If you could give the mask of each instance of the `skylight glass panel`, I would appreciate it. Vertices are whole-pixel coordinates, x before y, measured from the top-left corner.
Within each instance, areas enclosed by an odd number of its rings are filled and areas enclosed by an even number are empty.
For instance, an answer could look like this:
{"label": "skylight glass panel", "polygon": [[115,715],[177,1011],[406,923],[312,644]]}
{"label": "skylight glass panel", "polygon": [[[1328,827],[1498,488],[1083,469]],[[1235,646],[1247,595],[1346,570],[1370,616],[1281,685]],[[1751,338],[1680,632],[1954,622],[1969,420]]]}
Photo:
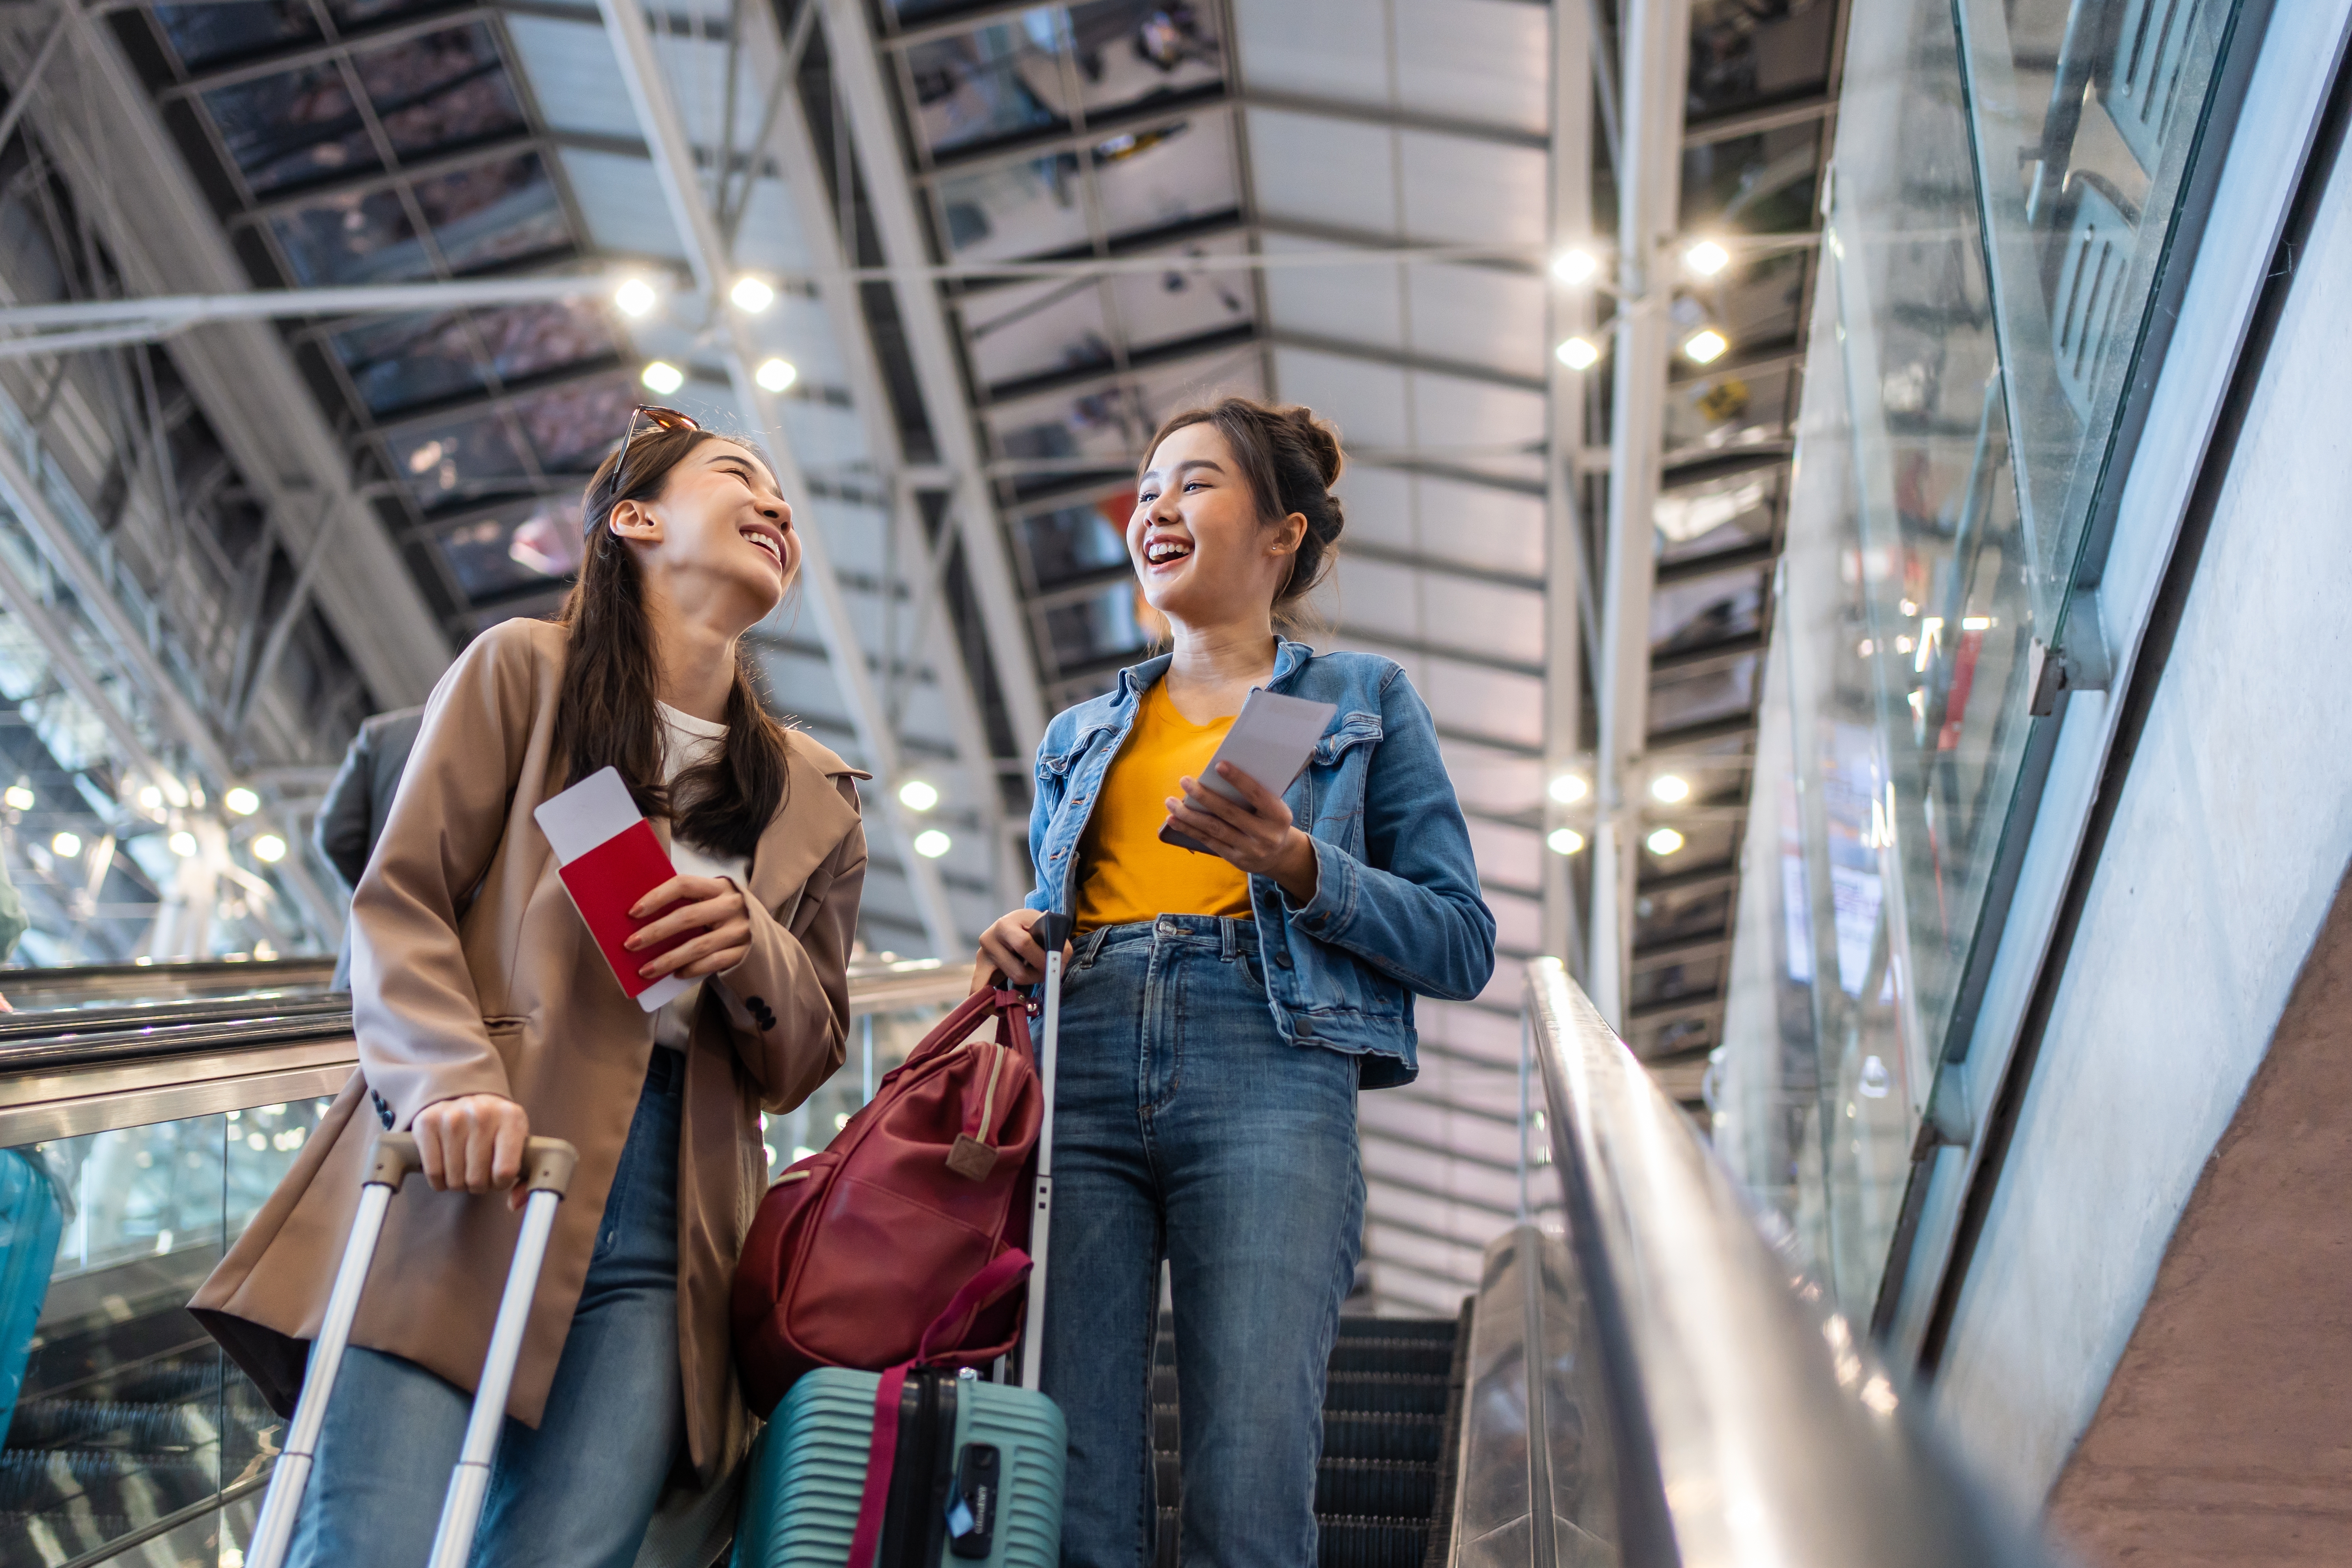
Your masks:
{"label": "skylight glass panel", "polygon": [[394,464],[408,489],[425,510],[441,510],[505,495],[528,487],[531,477],[501,416],[493,411],[458,420],[415,427],[389,437]]}
{"label": "skylight glass panel", "polygon": [[926,144],[935,152],[978,145],[1066,124],[1061,107],[1066,98],[1060,56],[1060,12],[1040,8],[1014,20],[980,27],[962,35],[913,46],[907,51],[906,65],[913,87],[917,124]]}
{"label": "skylight glass panel", "polygon": [[575,384],[517,399],[513,406],[542,467],[551,473],[586,475],[618,444],[639,395],[632,381],[617,375],[610,380]]}
{"label": "skylight glass panel", "polygon": [[488,26],[476,24],[443,30],[354,55],[353,63],[396,153],[404,159],[524,131],[527,124],[514,87]]}
{"label": "skylight glass panel", "polygon": [[438,546],[469,600],[479,601],[561,582],[576,570],[581,559],[578,507],[542,501],[515,514],[459,524],[438,536]]}
{"label": "skylight glass panel", "polygon": [[1255,295],[1246,271],[1202,268],[1194,258],[1242,249],[1238,238],[1199,244],[1170,256],[1164,270],[1116,274],[1111,282],[1121,326],[1130,350],[1139,351],[1172,344],[1248,325],[1255,320]]}
{"label": "skylight glass panel", "polygon": [[950,248],[962,259],[1003,259],[1048,254],[1087,243],[1089,234],[1076,155],[1062,153],[941,178],[937,190]]}
{"label": "skylight glass panel", "polygon": [[430,276],[432,267],[396,190],[383,188],[325,196],[310,205],[273,215],[268,221],[299,284],[309,286],[407,279]]}
{"label": "skylight glass panel", "polygon": [[260,78],[244,80],[203,93],[203,100],[249,188],[257,195],[378,170],[381,164],[341,68],[331,61]]}
{"label": "skylight glass panel", "polygon": [[502,381],[513,382],[570,365],[614,356],[619,348],[598,307],[587,300],[528,304],[474,315],[474,323],[489,351],[492,365]]}
{"label": "skylight glass panel", "polygon": [[1240,187],[1229,120],[1222,111],[1116,134],[1097,143],[1092,150],[1105,228],[1111,237],[1151,232],[1238,209]]}
{"label": "skylight glass panel", "polygon": [[1111,658],[1121,658],[1142,651],[1152,639],[1137,615],[1138,590],[1132,582],[1122,582],[1074,603],[1053,606],[1045,612],[1049,646],[1058,666],[1065,669]]}
{"label": "skylight glass panel", "polygon": [[365,321],[332,336],[331,345],[368,408],[379,416],[456,396],[480,388],[487,381],[472,339],[459,313],[409,315]]}
{"label": "skylight glass panel", "polygon": [[1129,563],[1123,529],[1135,500],[1133,489],[1122,489],[1084,504],[1060,508],[1023,520],[1020,530],[1035,588],[1043,590],[1108,570],[1126,568]]}
{"label": "skylight glass panel", "polygon": [[320,32],[314,14],[301,0],[252,0],[248,3],[155,6],[155,16],[182,62],[192,70],[237,60],[318,38]]}
{"label": "skylight glass panel", "polygon": [[415,194],[451,271],[459,273],[571,247],[572,237],[552,179],[536,153],[498,159],[415,182]]}
{"label": "skylight glass panel", "polygon": [[447,4],[447,0],[328,0],[328,8],[340,29],[348,34],[409,14],[440,7]]}
{"label": "skylight glass panel", "polygon": [[1107,366],[1113,358],[1099,283],[1092,278],[1016,285],[971,297],[962,304],[975,374],[985,386],[1001,389],[1038,376]]}
{"label": "skylight glass panel", "polygon": [[1070,17],[1082,103],[1089,116],[1097,117],[1164,96],[1221,86],[1224,76],[1223,50],[1213,6],[1160,0],[1098,0],[1071,8]]}

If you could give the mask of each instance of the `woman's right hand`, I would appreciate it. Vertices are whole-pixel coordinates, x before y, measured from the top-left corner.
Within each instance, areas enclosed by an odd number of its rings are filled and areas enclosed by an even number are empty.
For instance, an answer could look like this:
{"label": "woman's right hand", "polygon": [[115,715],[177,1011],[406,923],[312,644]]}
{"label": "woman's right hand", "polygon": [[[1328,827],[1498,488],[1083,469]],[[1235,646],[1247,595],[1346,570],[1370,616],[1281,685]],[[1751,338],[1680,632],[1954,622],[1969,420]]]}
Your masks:
{"label": "woman's right hand", "polygon": [[[982,932],[971,990],[973,994],[989,987],[994,974],[1000,971],[1014,984],[1035,984],[1043,979],[1046,952],[1031,934],[1031,929],[1044,912],[1024,907],[1006,913]],[[1063,948],[1066,962],[1072,952],[1068,942]]]}
{"label": "woman's right hand", "polygon": [[[462,1190],[474,1194],[516,1188],[530,1130],[528,1114],[519,1103],[500,1096],[478,1093],[434,1102],[418,1112],[410,1128],[417,1142],[420,1163],[427,1182],[435,1190]],[[511,1206],[520,1206],[526,1194],[515,1190]]]}

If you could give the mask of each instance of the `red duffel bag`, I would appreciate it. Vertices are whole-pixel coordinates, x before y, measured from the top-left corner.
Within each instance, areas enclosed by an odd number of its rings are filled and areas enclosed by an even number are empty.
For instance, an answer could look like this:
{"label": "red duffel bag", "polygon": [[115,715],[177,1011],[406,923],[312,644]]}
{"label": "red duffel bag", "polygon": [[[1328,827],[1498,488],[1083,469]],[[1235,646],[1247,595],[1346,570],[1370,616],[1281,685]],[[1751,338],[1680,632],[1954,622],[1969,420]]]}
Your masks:
{"label": "red duffel bag", "polygon": [[[1030,1195],[1025,1175],[1039,1131],[1042,1106],[1026,999],[1008,988],[974,993],[925,1037],[824,1150],[784,1170],[764,1196],[743,1246],[730,1297],[735,1356],[747,1404],[765,1417],[802,1373],[823,1365],[879,1371],[914,1358],[926,1332],[967,1283],[1003,1252],[1026,1247]],[[929,1363],[980,1366],[1009,1352],[1018,1337],[1022,1294],[1010,1287],[970,1304],[962,1321],[932,1336]],[[971,1038],[993,1012],[996,1039]]]}

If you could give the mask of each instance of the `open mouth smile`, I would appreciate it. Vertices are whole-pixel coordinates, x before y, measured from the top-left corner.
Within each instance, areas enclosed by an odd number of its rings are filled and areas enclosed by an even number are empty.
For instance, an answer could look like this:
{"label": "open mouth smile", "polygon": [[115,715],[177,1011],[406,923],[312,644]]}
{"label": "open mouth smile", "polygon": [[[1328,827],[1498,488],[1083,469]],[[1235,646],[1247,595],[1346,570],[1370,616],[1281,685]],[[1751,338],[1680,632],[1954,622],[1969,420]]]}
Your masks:
{"label": "open mouth smile", "polygon": [[1146,540],[1143,548],[1143,558],[1147,567],[1162,567],[1189,557],[1195,548],[1191,542],[1171,535],[1158,535]]}
{"label": "open mouth smile", "polygon": [[781,574],[785,568],[781,534],[769,526],[753,526],[739,531],[743,538],[768,553]]}

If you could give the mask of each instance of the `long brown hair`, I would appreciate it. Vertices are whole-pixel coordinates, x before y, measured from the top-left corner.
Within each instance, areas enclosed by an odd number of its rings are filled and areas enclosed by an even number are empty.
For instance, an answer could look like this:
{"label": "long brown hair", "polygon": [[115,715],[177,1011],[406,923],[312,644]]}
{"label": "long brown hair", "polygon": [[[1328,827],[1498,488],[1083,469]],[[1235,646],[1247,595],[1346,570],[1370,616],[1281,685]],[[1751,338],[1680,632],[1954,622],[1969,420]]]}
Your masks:
{"label": "long brown hair", "polygon": [[727,735],[719,752],[663,788],[664,737],[656,705],[659,670],[639,563],[608,526],[613,510],[624,500],[648,501],[659,497],[672,470],[705,440],[737,438],[690,429],[642,429],[627,446],[627,472],[615,475],[616,455],[601,465],[585,490],[583,557],[578,578],[557,620],[567,629],[567,657],[557,699],[551,749],[570,782],[579,781],[608,765],[616,768],[647,816],[669,816],[678,836],[721,855],[750,857],[760,836],[788,798],[790,778],[785,729],[765,710],[755,689],[755,669],[740,642],[725,715]]}
{"label": "long brown hair", "polygon": [[1240,396],[1228,396],[1169,416],[1152,438],[1144,460],[1147,467],[1165,439],[1181,428],[1205,422],[1220,431],[1241,469],[1263,522],[1269,525],[1297,511],[1307,521],[1286,580],[1275,597],[1272,613],[1276,623],[1291,627],[1311,621],[1303,603],[1331,569],[1345,521],[1340,499],[1329,492],[1343,468],[1343,458],[1338,429],[1303,405],[1279,406]]}

